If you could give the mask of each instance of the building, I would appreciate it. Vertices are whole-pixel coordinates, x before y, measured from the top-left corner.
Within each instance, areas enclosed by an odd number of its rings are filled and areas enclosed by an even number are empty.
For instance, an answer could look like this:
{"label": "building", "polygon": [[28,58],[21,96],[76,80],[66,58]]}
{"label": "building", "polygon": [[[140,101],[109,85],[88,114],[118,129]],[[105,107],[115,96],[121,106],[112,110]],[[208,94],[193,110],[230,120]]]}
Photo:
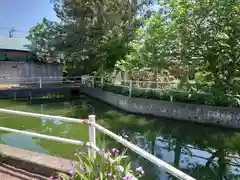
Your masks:
{"label": "building", "polygon": [[0,78],[17,77],[21,78],[34,77],[57,77],[62,76],[62,65],[59,63],[46,63],[40,62],[37,58],[28,48],[30,46],[30,42],[27,39],[23,38],[9,38],[1,37],[0,40]]}

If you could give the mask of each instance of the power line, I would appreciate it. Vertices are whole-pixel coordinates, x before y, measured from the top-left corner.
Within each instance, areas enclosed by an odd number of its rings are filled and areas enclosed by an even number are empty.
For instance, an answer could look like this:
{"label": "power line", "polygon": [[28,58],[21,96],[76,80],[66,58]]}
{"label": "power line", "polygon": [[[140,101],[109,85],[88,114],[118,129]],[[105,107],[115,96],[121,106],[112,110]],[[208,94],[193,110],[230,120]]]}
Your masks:
{"label": "power line", "polygon": [[12,38],[13,36],[13,34],[16,30],[12,27],[9,31],[9,37]]}
{"label": "power line", "polygon": [[12,29],[14,29],[15,32],[27,32],[29,31],[24,31],[19,29],[15,29],[13,26],[12,28],[0,27],[0,29],[4,30],[8,30],[8,31]]}
{"label": "power line", "polygon": [[4,27],[0,27],[0,30],[4,30],[8,31],[9,38],[12,38],[14,36],[14,32],[29,33],[27,31],[23,31],[18,29],[13,28],[15,27],[8,28]]}

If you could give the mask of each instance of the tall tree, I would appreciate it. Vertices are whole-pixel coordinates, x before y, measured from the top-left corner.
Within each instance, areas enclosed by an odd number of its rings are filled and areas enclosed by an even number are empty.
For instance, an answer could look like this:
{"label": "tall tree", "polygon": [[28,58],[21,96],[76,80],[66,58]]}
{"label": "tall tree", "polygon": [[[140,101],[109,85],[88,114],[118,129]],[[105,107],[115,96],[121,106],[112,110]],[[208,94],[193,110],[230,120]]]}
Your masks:
{"label": "tall tree", "polygon": [[[72,63],[72,67],[82,67],[82,71],[85,73],[90,73],[99,69],[112,70],[117,60],[122,58],[126,55],[128,42],[134,36],[135,24],[135,18],[139,4],[134,0],[131,1],[127,0],[96,0],[92,1],[86,0],[73,0],[69,1],[59,0],[52,0],[55,10],[63,25],[63,30],[65,33],[64,51],[68,60]],[[142,6],[145,3],[141,3]]]}
{"label": "tall tree", "polygon": [[239,14],[240,16],[240,3],[235,0],[224,1],[216,0],[209,1],[209,0],[196,1],[188,0],[173,0],[169,1],[161,0],[161,4],[166,11],[168,19],[173,26],[172,32],[176,37],[179,50],[177,54],[185,66],[188,72],[192,68],[197,68],[196,71],[204,71],[207,75],[205,80],[207,81],[211,80],[215,91],[217,88],[220,93],[230,93],[234,91],[233,79],[237,76],[240,76],[238,70],[240,58],[238,49],[240,45],[240,31],[239,27],[240,21]]}
{"label": "tall tree", "polygon": [[41,61],[46,61],[44,62],[55,60],[53,61],[59,60],[60,56],[59,57],[60,53],[56,51],[57,46],[59,42],[57,37],[58,35],[57,29],[58,25],[56,22],[54,22],[50,21],[45,18],[43,18],[42,22],[37,24],[36,26],[30,29],[29,34],[27,37],[27,39],[31,41],[32,45],[28,47],[30,48],[29,49],[35,53]]}

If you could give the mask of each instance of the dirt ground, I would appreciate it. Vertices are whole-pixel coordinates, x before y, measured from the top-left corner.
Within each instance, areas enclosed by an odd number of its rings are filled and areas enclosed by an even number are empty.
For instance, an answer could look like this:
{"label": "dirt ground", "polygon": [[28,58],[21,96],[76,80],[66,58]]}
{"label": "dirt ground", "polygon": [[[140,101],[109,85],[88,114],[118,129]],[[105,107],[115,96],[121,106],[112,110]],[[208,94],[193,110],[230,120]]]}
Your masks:
{"label": "dirt ground", "polygon": [[12,88],[16,88],[23,87],[18,84],[0,84],[0,90],[10,89]]}

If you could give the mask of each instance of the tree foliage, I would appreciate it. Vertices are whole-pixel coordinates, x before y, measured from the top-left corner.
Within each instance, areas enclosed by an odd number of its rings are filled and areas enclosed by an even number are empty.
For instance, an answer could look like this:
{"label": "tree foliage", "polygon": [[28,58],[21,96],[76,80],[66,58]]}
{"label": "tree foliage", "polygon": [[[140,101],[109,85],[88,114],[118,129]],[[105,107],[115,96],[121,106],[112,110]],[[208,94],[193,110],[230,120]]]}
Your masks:
{"label": "tree foliage", "polygon": [[[61,0],[52,0],[57,16],[61,22],[53,24],[45,19],[30,31],[30,35],[27,37],[35,44],[37,44],[36,52],[43,58],[51,55],[56,52],[61,52],[64,56],[63,61],[69,73],[90,73],[103,69],[108,71],[113,69],[117,60],[124,58],[124,57],[128,51],[128,42],[134,38],[135,34],[135,29],[137,25],[135,17],[137,13],[143,13],[144,7],[151,3],[151,0],[138,1],[136,0],[96,0],[92,1],[86,0],[73,0],[69,1]],[[47,44],[45,41],[46,37],[47,37]],[[54,50],[52,47],[53,43]]]}
{"label": "tree foliage", "polygon": [[57,32],[58,24],[55,22],[50,21],[45,18],[43,18],[42,22],[37,24],[36,26],[30,29],[29,34],[27,37],[32,43],[32,44],[33,45],[29,46],[30,50],[34,52],[38,57],[40,60],[45,61],[50,61],[53,59],[61,58],[59,56],[58,50],[57,52],[56,49],[59,42],[59,40],[57,37],[58,33]]}
{"label": "tree foliage", "polygon": [[36,44],[36,52],[44,59],[49,56],[55,56],[60,53],[64,56],[63,61],[67,70],[71,74],[78,74],[91,73],[95,71],[99,71],[112,72],[114,68],[118,70],[134,70],[138,71],[147,68],[152,68],[156,76],[165,72],[181,80],[183,86],[188,83],[189,77],[194,78],[198,90],[224,94],[229,93],[237,94],[239,88],[240,46],[240,3],[236,0],[203,0],[199,1],[195,0],[158,0],[158,6],[155,10],[148,9],[149,4],[153,4],[155,1],[147,0],[138,1],[136,0],[96,0],[92,1],[88,0],[73,0],[69,1],[61,0],[52,0],[57,15],[60,20],[59,23],[54,22],[50,22],[45,19],[30,31],[29,39]]}
{"label": "tree foliage", "polygon": [[[237,93],[238,90],[236,80],[239,76],[240,58],[239,50],[240,40],[240,5],[239,1],[229,0],[225,1],[215,0],[210,1],[208,0],[197,1],[193,0],[159,0],[159,11],[155,13],[146,21],[144,21],[144,25],[138,29],[138,41],[132,43],[132,51],[124,61],[135,63],[138,67],[139,62],[141,62],[140,69],[144,66],[153,67],[157,67],[160,69],[165,69],[173,73],[177,70],[181,73],[180,78],[184,84],[187,82],[190,75],[196,73],[201,76],[201,81],[198,88],[208,87],[216,92],[216,88],[219,93]],[[122,64],[127,64],[130,68],[129,64],[121,60]],[[179,79],[179,73],[175,74]]]}

